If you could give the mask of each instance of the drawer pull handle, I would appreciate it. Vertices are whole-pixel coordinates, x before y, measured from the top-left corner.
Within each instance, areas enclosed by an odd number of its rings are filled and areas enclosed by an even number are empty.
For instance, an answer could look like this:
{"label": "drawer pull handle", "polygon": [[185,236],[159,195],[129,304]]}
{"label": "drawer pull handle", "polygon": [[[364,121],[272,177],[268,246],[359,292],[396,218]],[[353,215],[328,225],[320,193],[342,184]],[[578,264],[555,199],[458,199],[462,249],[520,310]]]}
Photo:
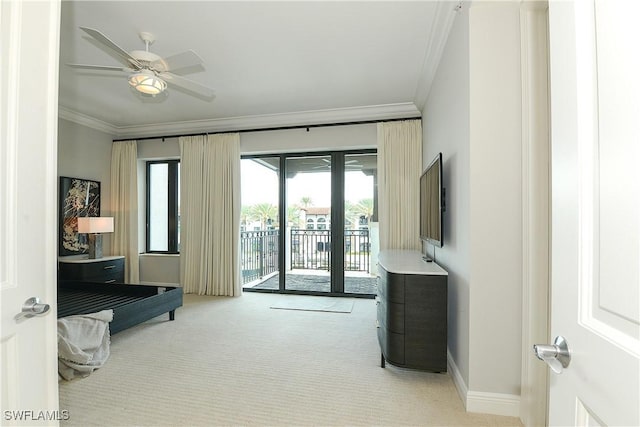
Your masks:
{"label": "drawer pull handle", "polygon": [[112,280],[108,280],[103,283],[112,283],[116,282],[116,279],[110,279]]}
{"label": "drawer pull handle", "polygon": [[115,268],[115,265],[107,265],[109,266],[104,266],[103,269],[106,270],[112,269]]}

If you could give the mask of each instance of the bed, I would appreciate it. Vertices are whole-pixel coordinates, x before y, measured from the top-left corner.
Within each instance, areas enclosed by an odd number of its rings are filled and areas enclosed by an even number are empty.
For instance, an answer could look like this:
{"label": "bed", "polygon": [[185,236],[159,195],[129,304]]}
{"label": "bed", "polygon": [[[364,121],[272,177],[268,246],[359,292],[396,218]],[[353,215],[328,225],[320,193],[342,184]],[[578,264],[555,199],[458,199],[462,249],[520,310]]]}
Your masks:
{"label": "bed", "polygon": [[110,333],[114,334],[168,312],[171,322],[175,317],[175,309],[183,305],[183,297],[182,288],[178,287],[119,284],[110,284],[60,280],[58,284],[58,318],[74,315],[93,313],[109,309],[113,309],[113,320],[110,324]]}

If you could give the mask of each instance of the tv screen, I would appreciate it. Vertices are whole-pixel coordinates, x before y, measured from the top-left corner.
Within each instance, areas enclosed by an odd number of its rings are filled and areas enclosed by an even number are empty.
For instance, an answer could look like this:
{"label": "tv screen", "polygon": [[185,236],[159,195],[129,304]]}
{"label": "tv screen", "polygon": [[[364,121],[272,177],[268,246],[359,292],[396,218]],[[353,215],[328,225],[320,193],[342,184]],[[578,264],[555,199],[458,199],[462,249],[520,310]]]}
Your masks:
{"label": "tv screen", "polygon": [[442,172],[442,153],[438,153],[436,157],[427,167],[420,178],[420,235],[421,239],[439,247],[443,247],[443,195]]}

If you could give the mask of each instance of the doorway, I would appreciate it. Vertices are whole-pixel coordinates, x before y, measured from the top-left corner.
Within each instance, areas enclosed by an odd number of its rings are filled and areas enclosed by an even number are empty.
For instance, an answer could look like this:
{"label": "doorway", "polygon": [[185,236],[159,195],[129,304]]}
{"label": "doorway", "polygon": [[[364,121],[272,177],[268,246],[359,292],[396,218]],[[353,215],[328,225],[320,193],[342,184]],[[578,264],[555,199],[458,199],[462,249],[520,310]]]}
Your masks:
{"label": "doorway", "polygon": [[[289,293],[318,295],[374,297],[375,293],[375,258],[377,254],[377,204],[376,185],[377,155],[375,149],[339,152],[295,153],[275,155],[242,156],[242,182],[241,257],[243,289],[247,291]],[[258,211],[266,213],[259,218]]]}

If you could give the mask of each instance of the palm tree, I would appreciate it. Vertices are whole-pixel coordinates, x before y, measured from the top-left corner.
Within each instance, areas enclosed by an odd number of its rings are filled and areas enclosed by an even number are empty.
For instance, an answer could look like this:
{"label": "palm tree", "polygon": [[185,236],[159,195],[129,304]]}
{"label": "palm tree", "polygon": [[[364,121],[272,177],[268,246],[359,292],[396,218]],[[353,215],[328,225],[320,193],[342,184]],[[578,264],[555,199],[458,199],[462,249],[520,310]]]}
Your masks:
{"label": "palm tree", "polygon": [[275,221],[277,220],[278,210],[276,206],[272,204],[268,203],[260,203],[250,207],[250,215],[252,219],[259,221],[261,225],[261,229],[266,229],[268,220]]}
{"label": "palm tree", "polygon": [[357,223],[358,215],[356,211],[356,205],[349,200],[345,200],[345,229],[350,229],[356,226],[357,228]]}
{"label": "palm tree", "polygon": [[309,207],[313,205],[313,201],[312,201],[311,197],[307,196],[303,196],[300,200],[299,205],[301,206],[299,207],[305,208]]}
{"label": "palm tree", "polygon": [[293,205],[291,205],[287,207],[287,222],[292,224],[293,228],[301,228],[300,219],[301,221],[301,212],[299,206]]}
{"label": "palm tree", "polygon": [[358,200],[358,203],[353,206],[353,212],[356,218],[364,217],[366,220],[370,220],[373,214],[373,199],[369,198],[365,199]]}
{"label": "palm tree", "polygon": [[247,206],[242,206],[241,209],[240,218],[240,222],[241,226],[244,226],[245,231],[247,226],[247,225],[249,218],[250,220],[251,212],[251,207]]}

